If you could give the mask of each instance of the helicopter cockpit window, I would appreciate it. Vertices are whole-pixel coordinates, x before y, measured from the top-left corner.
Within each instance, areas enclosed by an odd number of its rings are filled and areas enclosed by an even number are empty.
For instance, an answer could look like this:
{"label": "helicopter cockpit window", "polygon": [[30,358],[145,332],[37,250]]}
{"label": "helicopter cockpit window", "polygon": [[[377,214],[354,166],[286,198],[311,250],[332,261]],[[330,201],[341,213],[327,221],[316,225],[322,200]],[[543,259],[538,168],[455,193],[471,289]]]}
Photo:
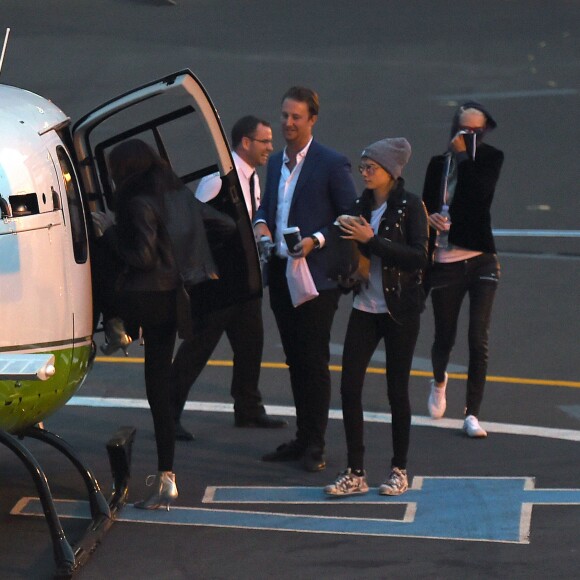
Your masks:
{"label": "helicopter cockpit window", "polygon": [[57,147],[57,154],[65,187],[68,204],[70,219],[70,226],[72,238],[74,255],[76,263],[85,263],[88,256],[86,227],[84,213],[79,186],[73,169],[71,161],[63,147]]}

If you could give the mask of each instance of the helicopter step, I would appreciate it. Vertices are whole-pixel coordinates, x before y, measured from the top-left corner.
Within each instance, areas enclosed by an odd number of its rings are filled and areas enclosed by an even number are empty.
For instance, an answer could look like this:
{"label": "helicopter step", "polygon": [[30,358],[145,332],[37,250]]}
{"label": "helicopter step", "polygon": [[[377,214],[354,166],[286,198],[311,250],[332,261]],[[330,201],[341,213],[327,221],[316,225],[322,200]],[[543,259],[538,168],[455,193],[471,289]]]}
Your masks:
{"label": "helicopter step", "polygon": [[[16,437],[4,431],[0,431],[0,443],[15,453],[29,471],[37,489],[52,540],[56,569],[54,577],[59,579],[70,578],[86,563],[126,502],[130,474],[131,452],[136,431],[135,427],[121,427],[107,443],[107,449],[114,482],[113,492],[107,503],[92,472],[68,443],[58,436],[35,425],[25,430]],[[74,546],[70,544],[63,530],[48,483],[46,476],[40,464],[21,441],[25,436],[44,442],[56,449],[68,458],[83,478],[88,495],[92,520],[81,539]]]}

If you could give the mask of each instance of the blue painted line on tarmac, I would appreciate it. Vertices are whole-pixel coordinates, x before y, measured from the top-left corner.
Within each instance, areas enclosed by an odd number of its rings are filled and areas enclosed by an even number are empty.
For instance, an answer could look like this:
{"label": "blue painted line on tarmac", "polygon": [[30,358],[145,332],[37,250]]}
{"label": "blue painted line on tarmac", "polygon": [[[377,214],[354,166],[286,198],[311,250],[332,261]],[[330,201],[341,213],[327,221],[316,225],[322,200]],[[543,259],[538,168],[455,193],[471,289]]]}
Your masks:
{"label": "blue painted line on tarmac", "polygon": [[[217,509],[173,507],[169,512],[161,510],[152,512],[127,506],[120,515],[119,521],[185,526],[189,525],[245,529],[378,536],[414,537],[418,538],[509,543],[529,543],[529,538],[533,505],[580,505],[580,489],[535,489],[533,478],[525,477],[505,478],[415,477],[412,488],[401,497],[380,496],[374,487],[368,494],[343,498],[327,498],[319,487],[231,487],[213,486],[207,488],[203,501],[207,503],[270,504],[286,505],[315,504],[334,506],[341,504],[370,504],[384,505],[403,504],[407,506],[403,520],[380,518],[380,506],[376,510],[376,518],[339,517],[320,515]],[[59,500],[56,504],[59,515],[65,518],[90,518],[88,503],[81,501]],[[42,516],[43,511],[38,498],[26,498],[18,503],[11,514]]]}

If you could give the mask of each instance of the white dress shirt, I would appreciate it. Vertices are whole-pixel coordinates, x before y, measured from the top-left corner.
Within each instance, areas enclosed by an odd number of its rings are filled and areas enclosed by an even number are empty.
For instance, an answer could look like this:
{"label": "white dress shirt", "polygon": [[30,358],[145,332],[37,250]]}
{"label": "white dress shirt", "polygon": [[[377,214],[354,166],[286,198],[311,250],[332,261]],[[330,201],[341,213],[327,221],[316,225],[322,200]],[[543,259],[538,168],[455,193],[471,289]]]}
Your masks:
{"label": "white dress shirt", "polygon": [[287,247],[282,234],[283,230],[288,227],[288,217],[296,185],[312,140],[312,137],[305,147],[296,154],[296,164],[291,171],[287,165],[289,158],[284,148],[280,179],[278,187],[278,200],[276,212],[276,226],[275,235],[276,253],[281,257],[288,257]]}
{"label": "white dress shirt", "polygon": [[[258,174],[255,173],[255,169],[246,162],[234,151],[232,155],[241,186],[248,213],[252,218],[252,206],[249,182],[250,178],[254,173],[254,193],[257,209],[260,204],[260,197],[261,193]],[[201,179],[196,190],[195,195],[201,202],[206,202],[216,197],[221,189],[221,179],[218,171]]]}

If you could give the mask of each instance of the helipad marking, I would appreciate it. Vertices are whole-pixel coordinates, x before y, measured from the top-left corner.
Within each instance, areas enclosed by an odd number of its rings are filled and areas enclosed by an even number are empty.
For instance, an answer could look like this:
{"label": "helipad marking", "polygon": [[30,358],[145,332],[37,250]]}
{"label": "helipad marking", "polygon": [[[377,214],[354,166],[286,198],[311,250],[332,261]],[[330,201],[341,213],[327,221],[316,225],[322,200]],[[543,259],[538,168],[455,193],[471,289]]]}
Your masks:
{"label": "helipad marking", "polygon": [[[118,521],[173,525],[222,527],[243,529],[374,536],[389,536],[452,540],[528,544],[533,505],[580,505],[580,489],[534,489],[534,478],[415,477],[411,489],[401,497],[379,496],[376,489],[371,489],[367,495],[335,499],[326,498],[321,488],[305,487],[208,487],[203,499],[204,503],[269,504],[318,504],[325,507],[343,504],[371,504],[382,505],[403,504],[407,506],[403,520],[375,518],[361,518],[232,510],[175,507],[169,512],[161,511],[151,512],[125,507]],[[59,499],[56,503],[59,516],[65,518],[90,518],[88,502]],[[42,506],[37,498],[22,498],[12,511],[13,515],[43,516]]]}

